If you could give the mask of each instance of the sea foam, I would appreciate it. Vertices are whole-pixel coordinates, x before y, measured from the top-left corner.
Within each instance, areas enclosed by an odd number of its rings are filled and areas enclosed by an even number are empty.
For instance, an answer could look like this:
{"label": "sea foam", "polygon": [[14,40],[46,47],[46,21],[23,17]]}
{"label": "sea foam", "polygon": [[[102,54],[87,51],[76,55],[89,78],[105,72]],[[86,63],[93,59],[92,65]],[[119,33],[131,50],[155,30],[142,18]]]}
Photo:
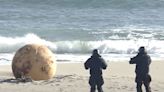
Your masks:
{"label": "sea foam", "polygon": [[89,41],[72,40],[70,41],[55,41],[53,42],[40,37],[33,33],[30,33],[20,37],[8,37],[0,36],[1,41],[0,42],[0,53],[12,53],[16,51],[18,49],[26,44],[38,43],[41,44],[48,46],[53,52],[60,54],[68,53],[73,54],[88,54],[94,49],[99,49],[101,54],[133,54],[137,53],[139,47],[141,46],[145,46],[149,54],[164,54],[164,46],[163,48],[164,41],[162,40],[151,40],[147,39],[123,40],[107,40]]}

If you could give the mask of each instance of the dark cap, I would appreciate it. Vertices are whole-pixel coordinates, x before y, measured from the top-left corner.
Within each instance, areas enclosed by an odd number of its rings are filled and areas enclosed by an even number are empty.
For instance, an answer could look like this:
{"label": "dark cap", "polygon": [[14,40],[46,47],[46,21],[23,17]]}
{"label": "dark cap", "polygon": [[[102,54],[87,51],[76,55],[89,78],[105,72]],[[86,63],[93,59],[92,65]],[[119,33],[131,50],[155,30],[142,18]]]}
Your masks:
{"label": "dark cap", "polygon": [[145,47],[143,46],[141,46],[138,51],[140,52],[138,53],[146,53]]}
{"label": "dark cap", "polygon": [[98,54],[98,49],[94,49],[92,53],[93,54]]}

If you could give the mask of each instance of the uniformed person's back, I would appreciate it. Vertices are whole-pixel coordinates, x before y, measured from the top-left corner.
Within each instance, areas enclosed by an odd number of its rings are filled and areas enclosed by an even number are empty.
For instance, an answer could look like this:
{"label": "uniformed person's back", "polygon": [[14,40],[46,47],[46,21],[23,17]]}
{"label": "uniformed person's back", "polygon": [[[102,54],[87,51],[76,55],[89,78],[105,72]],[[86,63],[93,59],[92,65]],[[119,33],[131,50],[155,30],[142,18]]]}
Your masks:
{"label": "uniformed person's back", "polygon": [[103,92],[102,89],[102,87],[101,87],[104,83],[104,81],[102,75],[102,69],[106,69],[107,65],[102,57],[98,54],[98,50],[96,49],[94,50],[93,51],[92,56],[86,61],[84,65],[85,67],[85,69],[90,69],[90,76],[91,74],[89,81],[89,83],[91,87],[91,92],[95,92],[96,87],[97,85],[98,92]]}
{"label": "uniformed person's back", "polygon": [[128,62],[131,64],[136,64],[136,70],[135,68],[136,77],[135,81],[137,84],[137,92],[142,92],[141,86],[143,85],[141,84],[144,84],[146,88],[146,92],[151,92],[150,88],[151,76],[149,74],[149,66],[151,62],[151,58],[150,57],[146,52],[144,47],[140,47],[139,49],[139,53]]}

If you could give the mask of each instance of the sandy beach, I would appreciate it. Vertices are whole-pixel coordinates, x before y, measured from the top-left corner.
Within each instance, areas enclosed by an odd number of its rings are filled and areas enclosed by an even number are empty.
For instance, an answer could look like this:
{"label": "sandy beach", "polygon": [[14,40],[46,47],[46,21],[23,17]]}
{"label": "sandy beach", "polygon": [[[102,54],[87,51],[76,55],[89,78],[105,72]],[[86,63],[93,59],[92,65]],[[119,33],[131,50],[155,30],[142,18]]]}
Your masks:
{"label": "sandy beach", "polygon": [[[24,83],[20,82],[10,81],[6,81],[4,80],[9,80],[12,78],[14,78],[12,74],[11,67],[12,66],[6,65],[1,65],[0,68],[0,92],[48,92],[89,92],[90,88],[88,81],[89,75],[89,71],[84,69],[83,63],[58,63],[57,69],[57,73],[55,77],[49,80],[45,80],[29,82]],[[134,78],[135,80],[135,72],[134,74],[135,65],[131,65],[130,66],[128,62],[110,62],[109,61],[107,70],[103,71],[104,78],[105,82],[104,87],[103,85],[104,92],[136,92]],[[152,88],[152,92],[163,92],[164,90],[164,74],[163,69],[164,71],[164,65],[163,61],[153,61],[150,68],[150,73],[152,77],[152,81],[151,86]]]}
{"label": "sandy beach", "polygon": [[[90,73],[89,75],[89,70],[85,70],[84,63],[93,54],[93,50],[97,49],[100,55],[107,61],[108,65],[107,69],[103,71],[104,82],[103,88],[104,92],[136,92],[135,73],[135,65],[130,65],[128,61],[129,59],[135,57],[140,52],[139,48],[144,47],[147,54],[151,57],[152,61],[150,68],[150,74],[152,78],[151,86],[152,92],[164,92],[164,19],[164,0],[0,0],[0,92],[90,92],[90,85],[88,84]],[[11,65],[10,65],[14,60],[15,75],[19,74],[31,74],[38,77],[52,78],[48,80],[45,80],[25,82],[27,80],[19,79],[15,79],[12,72]],[[31,44],[40,44],[45,46],[51,51],[45,50],[41,50],[45,47],[34,45],[30,48],[22,49],[24,46]],[[52,68],[56,68],[53,64],[53,62],[57,62],[57,68],[56,74],[53,78],[54,73]],[[51,73],[46,71],[52,70]],[[16,55],[18,51],[21,52]],[[52,57],[54,53],[55,58]],[[143,85],[143,92],[145,92]],[[48,66],[52,64],[52,67]]]}

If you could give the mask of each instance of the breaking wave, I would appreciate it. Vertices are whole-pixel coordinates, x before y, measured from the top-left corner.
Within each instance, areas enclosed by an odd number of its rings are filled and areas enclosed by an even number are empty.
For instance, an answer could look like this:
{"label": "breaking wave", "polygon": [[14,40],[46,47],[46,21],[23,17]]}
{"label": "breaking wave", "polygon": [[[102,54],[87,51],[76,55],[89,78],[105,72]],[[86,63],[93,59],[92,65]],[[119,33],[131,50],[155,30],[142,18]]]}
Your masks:
{"label": "breaking wave", "polygon": [[123,40],[110,40],[92,41],[77,41],[79,40],[73,41],[54,41],[54,42],[41,38],[35,34],[31,33],[30,33],[20,37],[6,37],[0,36],[1,41],[0,42],[0,53],[12,53],[16,51],[18,49],[26,44],[36,43],[43,44],[47,46],[55,53],[62,54],[66,53],[71,54],[87,54],[91,53],[92,50],[96,48],[100,50],[100,53],[105,54],[135,54],[140,46],[145,46],[147,49],[148,53],[153,54],[164,54],[164,46],[163,48],[164,41],[162,40],[151,40],[147,39]]}

